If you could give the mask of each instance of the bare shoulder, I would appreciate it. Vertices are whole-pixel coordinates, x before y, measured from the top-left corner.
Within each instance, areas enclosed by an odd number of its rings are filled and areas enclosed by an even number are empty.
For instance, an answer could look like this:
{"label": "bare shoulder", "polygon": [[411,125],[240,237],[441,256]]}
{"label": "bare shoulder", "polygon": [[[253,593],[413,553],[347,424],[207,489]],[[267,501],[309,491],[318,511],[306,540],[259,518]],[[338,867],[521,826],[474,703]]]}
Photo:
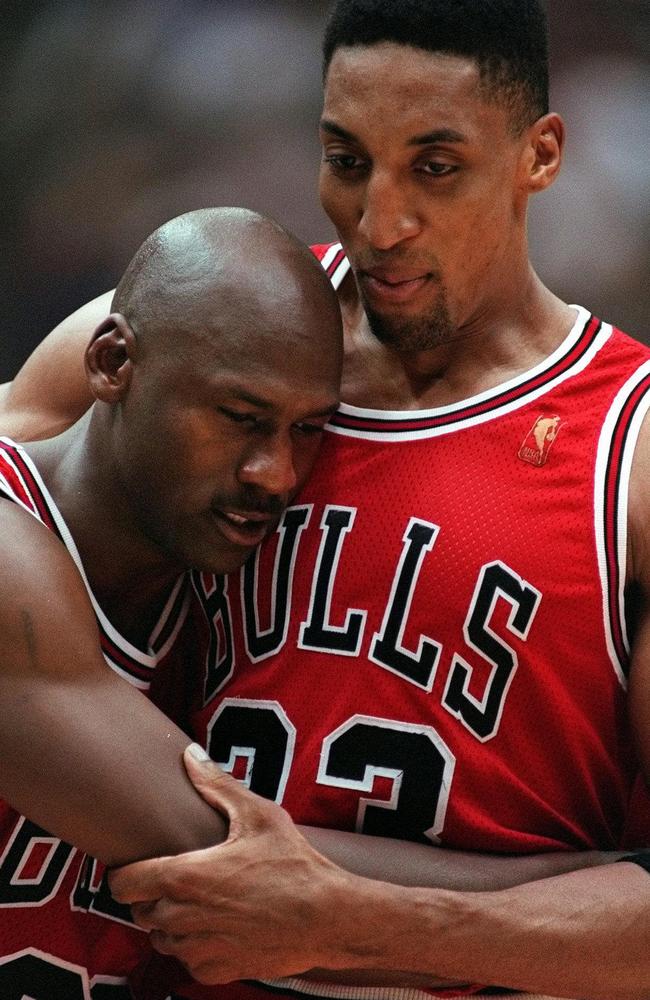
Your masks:
{"label": "bare shoulder", "polygon": [[0,559],[3,569],[0,579],[0,671],[4,677],[17,671],[21,674],[36,669],[40,672],[75,670],[89,650],[97,647],[97,627],[83,581],[69,553],[53,532],[26,510],[6,499],[0,499]]}
{"label": "bare shoulder", "polygon": [[84,352],[94,330],[109,313],[113,292],[107,292],[88,303],[62,321],[41,343],[27,360],[12,382],[0,387],[0,433],[22,441],[51,436],[60,432],[80,417],[92,401],[84,371]]}

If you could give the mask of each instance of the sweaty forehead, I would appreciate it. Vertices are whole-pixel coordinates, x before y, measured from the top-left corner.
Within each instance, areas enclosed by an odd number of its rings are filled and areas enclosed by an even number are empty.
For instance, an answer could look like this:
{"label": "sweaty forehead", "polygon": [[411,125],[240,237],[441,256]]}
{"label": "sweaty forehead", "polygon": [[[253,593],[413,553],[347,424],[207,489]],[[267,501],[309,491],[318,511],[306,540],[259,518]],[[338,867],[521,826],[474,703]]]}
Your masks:
{"label": "sweaty forehead", "polygon": [[446,116],[469,117],[482,112],[488,102],[481,81],[478,64],[471,58],[432,52],[390,42],[383,42],[368,46],[342,47],[336,50],[329,67],[325,83],[323,115],[325,119],[342,116],[372,116],[394,122],[407,118],[426,121]]}
{"label": "sweaty forehead", "polygon": [[[313,294],[313,289],[304,290],[298,277],[294,289],[271,279],[262,285],[243,276],[240,282],[221,285],[212,304],[202,303],[196,311],[190,310],[183,320],[184,333],[181,352],[184,372],[190,380],[204,376],[219,381],[223,378],[239,380],[244,377],[248,385],[267,378],[302,379],[306,383],[323,381],[330,386],[338,381],[342,348],[339,311],[335,299]],[[174,365],[178,373],[179,355]]]}
{"label": "sweaty forehead", "polygon": [[[222,398],[238,399],[256,405],[272,407],[282,400],[294,398],[310,401],[306,407],[316,410],[325,408],[336,402],[339,393],[341,356],[336,346],[308,333],[286,331],[279,325],[270,325],[252,330],[244,325],[240,330],[230,329],[201,355],[188,356],[181,381],[195,393]],[[173,381],[179,382],[177,370]]]}

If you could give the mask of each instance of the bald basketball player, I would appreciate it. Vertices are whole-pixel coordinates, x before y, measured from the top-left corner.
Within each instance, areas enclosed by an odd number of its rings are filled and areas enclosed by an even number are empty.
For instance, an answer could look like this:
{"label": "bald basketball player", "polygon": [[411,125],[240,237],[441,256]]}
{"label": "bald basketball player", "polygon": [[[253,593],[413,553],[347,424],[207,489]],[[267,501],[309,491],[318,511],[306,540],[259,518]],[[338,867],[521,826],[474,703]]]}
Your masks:
{"label": "bald basketball player", "polygon": [[[347,339],[343,408],[326,439],[328,464],[308,484],[283,528],[285,560],[275,574],[274,538],[242,574],[203,593],[209,621],[223,626],[227,609],[241,623],[232,675],[196,689],[195,730],[225,766],[248,761],[248,780],[287,804],[296,819],[401,836],[401,859],[414,839],[466,847],[508,854],[618,843],[637,766],[648,768],[648,534],[647,351],[583,309],[568,306],[546,289],[530,266],[526,234],[527,200],[552,184],[560,168],[565,126],[549,109],[544,14],[536,0],[340,0],[326,35],[321,195],[343,244],[317,250],[339,288]],[[266,982],[225,988],[211,996],[338,995],[331,983],[315,987],[297,974],[311,963],[354,973],[379,964],[407,988],[418,973],[430,987],[434,973],[527,991],[621,1000],[648,996],[650,989],[648,882],[641,860],[491,892],[453,892],[389,885],[397,866],[377,865],[378,882],[355,878],[317,858],[273,805],[258,806],[222,781],[211,787],[205,769],[204,794],[233,815],[227,848],[142,864],[115,876],[121,898],[151,901],[138,912],[160,948],[180,956],[206,983],[253,975]],[[35,363],[11,392],[17,419],[29,419],[29,387],[51,383]],[[62,415],[55,389],[42,408],[51,425]],[[267,632],[258,613],[273,607],[283,628]],[[84,394],[68,386],[63,399],[83,409]],[[50,343],[66,349],[69,326]],[[291,616],[276,595],[292,595]],[[428,847],[430,864],[443,854]]]}
{"label": "bald basketball player", "polygon": [[[132,260],[85,353],[86,380],[94,401],[89,411],[63,434],[22,447],[0,439],[0,662],[0,790],[6,801],[0,804],[0,996],[43,1000],[126,996],[125,977],[148,943],[102,886],[99,866],[63,842],[67,840],[110,863],[209,845],[223,838],[224,822],[198,797],[185,776],[180,757],[189,740],[144,697],[155,672],[183,653],[182,632],[191,597],[187,566],[221,573],[236,568],[271,530],[312,466],[324,423],[337,405],[342,351],[339,309],[327,279],[309,251],[277,225],[248,211],[209,209],[175,219],[150,236]],[[253,400],[263,416],[253,425],[241,414]]]}

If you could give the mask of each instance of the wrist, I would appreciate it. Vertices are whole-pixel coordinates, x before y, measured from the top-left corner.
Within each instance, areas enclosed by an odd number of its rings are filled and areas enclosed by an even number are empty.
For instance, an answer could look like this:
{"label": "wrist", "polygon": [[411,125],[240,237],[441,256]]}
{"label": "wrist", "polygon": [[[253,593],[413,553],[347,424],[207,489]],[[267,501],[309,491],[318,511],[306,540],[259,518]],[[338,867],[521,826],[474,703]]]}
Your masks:
{"label": "wrist", "polygon": [[[440,902],[443,914],[459,908],[454,902],[462,894],[400,886],[349,874],[338,869],[342,877],[337,876],[326,895],[321,896],[323,917],[329,918],[328,935],[323,937],[323,956],[320,964],[332,969],[361,970],[365,969],[417,971],[430,972],[430,956],[419,955],[415,941],[422,941],[422,923],[433,924],[438,908],[436,904]],[[335,925],[332,920],[333,913],[337,918]]]}

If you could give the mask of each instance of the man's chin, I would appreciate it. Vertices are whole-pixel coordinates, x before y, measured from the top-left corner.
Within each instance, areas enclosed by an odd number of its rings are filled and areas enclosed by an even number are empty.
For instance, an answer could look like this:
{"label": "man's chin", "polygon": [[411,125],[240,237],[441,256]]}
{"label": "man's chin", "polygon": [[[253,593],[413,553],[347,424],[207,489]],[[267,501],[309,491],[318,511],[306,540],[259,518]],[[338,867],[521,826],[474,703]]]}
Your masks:
{"label": "man's chin", "polygon": [[434,349],[454,339],[456,331],[451,321],[443,296],[436,303],[433,309],[425,314],[410,315],[406,312],[379,312],[364,302],[364,306],[371,332],[382,343],[401,353],[413,353]]}
{"label": "man's chin", "polygon": [[368,313],[368,320],[371,331],[377,340],[401,353],[415,353],[434,349],[453,340],[456,331],[446,317],[439,317],[434,320],[430,317],[422,318],[400,318]]}

